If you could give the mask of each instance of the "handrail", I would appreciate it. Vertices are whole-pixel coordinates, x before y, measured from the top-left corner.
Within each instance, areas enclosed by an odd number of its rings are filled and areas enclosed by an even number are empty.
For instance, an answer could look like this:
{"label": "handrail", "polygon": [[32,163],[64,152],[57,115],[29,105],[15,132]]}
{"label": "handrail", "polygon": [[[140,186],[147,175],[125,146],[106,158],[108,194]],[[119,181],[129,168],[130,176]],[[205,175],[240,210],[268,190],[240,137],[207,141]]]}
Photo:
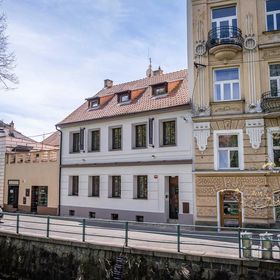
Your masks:
{"label": "handrail", "polygon": [[226,26],[222,27],[218,27],[211,29],[208,33],[208,39],[207,43],[208,49],[210,49],[216,46],[221,45],[236,45],[242,48],[243,46],[244,40],[242,35],[242,31],[238,28],[234,26]]}
{"label": "handrail", "polygon": [[[25,235],[34,235],[49,238],[53,238],[74,239],[81,242],[100,243],[116,242],[113,244],[117,246],[133,247],[142,247],[145,243],[149,248],[153,243],[157,249],[160,243],[170,250],[170,246],[175,252],[187,252],[190,250],[198,250],[203,246],[206,248],[224,248],[230,250],[232,256],[232,250],[236,252],[236,258],[246,257],[247,251],[250,250],[253,258],[259,258],[256,252],[263,254],[271,253],[271,256],[280,260],[279,248],[275,249],[275,245],[280,248],[280,231],[276,229],[252,228],[232,228],[201,225],[168,224],[160,223],[124,221],[113,221],[101,219],[90,219],[71,217],[45,216],[39,215],[4,212],[4,221],[0,225],[0,231]],[[265,248],[263,244],[264,240],[259,233],[269,232],[270,236],[271,248]],[[250,244],[249,250],[246,244],[249,239]],[[249,232],[250,238],[245,236]],[[196,249],[190,249],[192,245]],[[223,254],[225,249],[220,252]]]}
{"label": "handrail", "polygon": [[276,112],[280,111],[280,89],[279,89],[275,91],[268,91],[262,94],[261,99],[261,107],[264,112]]}

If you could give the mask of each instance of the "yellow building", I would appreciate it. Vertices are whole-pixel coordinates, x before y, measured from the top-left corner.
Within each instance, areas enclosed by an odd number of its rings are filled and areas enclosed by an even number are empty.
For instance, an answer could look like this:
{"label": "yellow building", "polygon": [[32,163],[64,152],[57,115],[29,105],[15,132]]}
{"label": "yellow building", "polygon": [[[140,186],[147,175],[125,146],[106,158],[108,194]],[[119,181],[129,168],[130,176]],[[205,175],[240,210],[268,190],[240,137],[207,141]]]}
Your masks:
{"label": "yellow building", "polygon": [[4,207],[5,211],[18,211],[22,212],[52,215],[58,215],[59,193],[59,148],[48,146],[41,144],[41,149],[39,149],[40,145],[37,144],[36,149],[27,145],[25,146],[17,146],[6,152],[5,177],[4,192]]}
{"label": "yellow building", "polygon": [[252,224],[266,226],[274,224],[279,219],[280,177],[279,171],[280,165],[280,0],[188,0],[188,31],[189,47],[188,51],[189,71],[189,84],[193,93],[193,120],[195,145],[194,166],[196,201],[196,223],[211,224],[222,226],[241,226]]}

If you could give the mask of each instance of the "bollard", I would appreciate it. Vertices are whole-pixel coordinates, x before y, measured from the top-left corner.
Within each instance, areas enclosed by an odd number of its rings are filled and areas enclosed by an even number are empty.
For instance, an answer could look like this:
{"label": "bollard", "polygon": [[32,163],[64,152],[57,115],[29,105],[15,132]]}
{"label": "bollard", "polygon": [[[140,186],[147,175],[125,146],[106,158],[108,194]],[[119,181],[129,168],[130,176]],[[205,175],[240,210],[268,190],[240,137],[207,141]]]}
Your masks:
{"label": "bollard", "polygon": [[262,258],[268,260],[269,260],[273,259],[272,250],[272,244],[273,234],[267,233],[268,232],[261,234],[259,234],[259,235],[261,243],[262,254]]}
{"label": "bollard", "polygon": [[243,257],[246,258],[251,258],[252,256],[252,233],[246,231],[241,233],[242,247]]}

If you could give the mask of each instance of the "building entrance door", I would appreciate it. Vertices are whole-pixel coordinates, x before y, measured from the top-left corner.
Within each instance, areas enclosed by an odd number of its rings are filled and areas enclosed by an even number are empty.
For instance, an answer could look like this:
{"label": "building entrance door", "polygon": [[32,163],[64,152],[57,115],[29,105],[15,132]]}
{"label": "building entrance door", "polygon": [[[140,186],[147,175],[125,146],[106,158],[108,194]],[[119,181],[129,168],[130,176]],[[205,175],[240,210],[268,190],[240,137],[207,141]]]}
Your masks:
{"label": "building entrance door", "polygon": [[32,186],[31,197],[31,212],[33,213],[37,213],[38,200],[39,194],[39,190],[38,186]]}
{"label": "building entrance door", "polygon": [[169,179],[169,219],[178,219],[179,207],[179,191],[178,180],[178,176],[173,176],[175,177],[170,176]]}
{"label": "building entrance door", "polygon": [[242,214],[241,197],[241,193],[233,191],[222,191],[224,192],[220,192],[220,208],[221,226],[224,227],[241,227],[242,225]]}
{"label": "building entrance door", "polygon": [[9,185],[8,190],[8,204],[14,206],[12,207],[18,209],[18,200],[19,190],[19,186],[17,186]]}

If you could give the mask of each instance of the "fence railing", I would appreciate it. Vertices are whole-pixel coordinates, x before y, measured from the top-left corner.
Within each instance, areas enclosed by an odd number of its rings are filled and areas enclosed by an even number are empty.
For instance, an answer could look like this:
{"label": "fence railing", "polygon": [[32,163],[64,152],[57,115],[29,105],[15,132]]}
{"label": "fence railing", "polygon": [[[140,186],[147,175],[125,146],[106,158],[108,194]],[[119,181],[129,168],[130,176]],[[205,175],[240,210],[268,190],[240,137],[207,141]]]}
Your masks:
{"label": "fence railing", "polygon": [[45,237],[49,238],[73,240],[91,243],[137,248],[147,248],[153,250],[163,250],[186,253],[201,253],[209,255],[213,255],[229,256],[239,258],[258,258],[280,260],[280,231],[276,229],[242,228],[217,227],[213,226],[175,224],[167,224],[113,220],[87,219],[68,217],[47,216],[13,213],[4,213],[4,217],[0,225],[0,231],[26,235],[32,235]]}

